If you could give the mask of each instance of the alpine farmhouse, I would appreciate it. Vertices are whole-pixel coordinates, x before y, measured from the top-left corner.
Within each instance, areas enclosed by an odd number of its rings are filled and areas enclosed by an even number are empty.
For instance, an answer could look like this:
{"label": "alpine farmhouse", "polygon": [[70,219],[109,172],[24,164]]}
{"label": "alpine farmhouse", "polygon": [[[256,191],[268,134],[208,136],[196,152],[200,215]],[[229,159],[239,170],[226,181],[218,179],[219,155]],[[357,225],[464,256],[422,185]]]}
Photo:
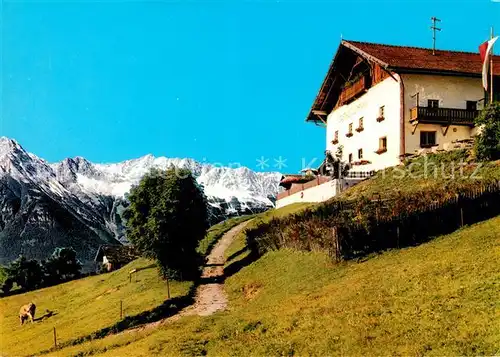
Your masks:
{"label": "alpine farmhouse", "polygon": [[[482,62],[479,53],[436,50],[433,55],[433,49],[388,45],[343,40],[340,44],[317,96],[305,121],[326,127],[326,152],[334,153],[342,146],[342,160],[351,163],[347,185],[354,183],[376,171],[399,164],[404,157],[420,151],[429,151],[447,150],[460,146],[460,142],[472,138],[475,134],[474,120],[488,99],[482,85]],[[298,178],[288,174],[283,177],[282,192],[278,194],[277,208],[295,202],[318,202],[333,197],[345,183],[326,182],[319,169],[317,176]],[[494,68],[494,89],[500,88],[500,57],[495,56],[493,61],[499,64]],[[495,90],[495,98],[500,99],[500,91]]]}

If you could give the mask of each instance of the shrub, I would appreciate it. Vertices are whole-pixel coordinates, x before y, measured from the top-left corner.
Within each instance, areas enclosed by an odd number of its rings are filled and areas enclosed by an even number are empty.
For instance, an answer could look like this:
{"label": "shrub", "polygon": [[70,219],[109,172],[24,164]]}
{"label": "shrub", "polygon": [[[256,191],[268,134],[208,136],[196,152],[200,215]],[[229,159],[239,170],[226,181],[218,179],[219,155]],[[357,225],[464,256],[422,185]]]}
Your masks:
{"label": "shrub", "polygon": [[495,182],[485,185],[479,185],[474,182],[469,185],[451,191],[446,188],[436,188],[432,190],[419,191],[385,200],[363,197],[353,200],[334,199],[292,215],[274,219],[246,230],[247,242],[253,253],[260,255],[270,250],[289,248],[310,251],[322,250],[326,252],[335,260],[349,259],[385,249],[414,245],[425,241],[434,236],[450,233],[464,225],[478,222],[500,214],[500,206],[496,203],[500,198],[500,182]]}
{"label": "shrub", "polygon": [[475,125],[480,128],[480,132],[475,140],[475,150],[477,159],[484,161],[488,161],[500,159],[500,103],[495,102],[484,109],[480,114],[475,121]]}
{"label": "shrub", "polygon": [[12,279],[11,278],[7,278],[2,285],[2,287],[1,288],[4,293],[5,294],[6,294],[12,290],[13,284],[14,283]]}

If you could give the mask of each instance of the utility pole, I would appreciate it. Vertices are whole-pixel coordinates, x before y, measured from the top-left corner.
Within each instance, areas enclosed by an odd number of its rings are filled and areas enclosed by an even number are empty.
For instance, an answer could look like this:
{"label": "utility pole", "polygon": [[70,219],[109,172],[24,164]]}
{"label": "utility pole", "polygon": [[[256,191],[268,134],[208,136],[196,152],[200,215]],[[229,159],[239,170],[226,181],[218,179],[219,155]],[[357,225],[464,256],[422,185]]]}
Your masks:
{"label": "utility pole", "polygon": [[431,18],[432,22],[432,26],[430,28],[432,29],[433,33],[433,53],[431,54],[435,55],[436,45],[436,31],[441,31],[441,28],[439,28],[435,25],[437,25],[437,22],[441,22],[441,20],[435,17],[433,17]]}

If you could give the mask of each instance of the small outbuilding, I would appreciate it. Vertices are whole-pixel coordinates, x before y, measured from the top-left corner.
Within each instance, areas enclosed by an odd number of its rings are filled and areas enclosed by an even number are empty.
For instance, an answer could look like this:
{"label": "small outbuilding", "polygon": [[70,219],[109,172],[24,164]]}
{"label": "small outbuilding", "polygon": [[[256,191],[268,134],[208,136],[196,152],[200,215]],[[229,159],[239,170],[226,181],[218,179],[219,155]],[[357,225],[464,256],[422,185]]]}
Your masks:
{"label": "small outbuilding", "polygon": [[103,245],[99,247],[94,260],[96,264],[100,266],[104,266],[107,271],[112,271],[118,269],[127,264],[140,256],[134,247],[130,245]]}

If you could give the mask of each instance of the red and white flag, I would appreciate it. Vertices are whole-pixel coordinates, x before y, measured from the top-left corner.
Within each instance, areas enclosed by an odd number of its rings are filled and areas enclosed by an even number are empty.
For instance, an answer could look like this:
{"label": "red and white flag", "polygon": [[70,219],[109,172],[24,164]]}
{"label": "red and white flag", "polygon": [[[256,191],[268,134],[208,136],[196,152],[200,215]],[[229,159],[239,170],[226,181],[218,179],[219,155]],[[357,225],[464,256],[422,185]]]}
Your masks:
{"label": "red and white flag", "polygon": [[498,40],[498,36],[490,40],[485,42],[479,46],[479,50],[483,64],[482,75],[482,80],[483,86],[486,91],[488,90],[488,73],[490,60],[490,56],[491,56],[494,43]]}

